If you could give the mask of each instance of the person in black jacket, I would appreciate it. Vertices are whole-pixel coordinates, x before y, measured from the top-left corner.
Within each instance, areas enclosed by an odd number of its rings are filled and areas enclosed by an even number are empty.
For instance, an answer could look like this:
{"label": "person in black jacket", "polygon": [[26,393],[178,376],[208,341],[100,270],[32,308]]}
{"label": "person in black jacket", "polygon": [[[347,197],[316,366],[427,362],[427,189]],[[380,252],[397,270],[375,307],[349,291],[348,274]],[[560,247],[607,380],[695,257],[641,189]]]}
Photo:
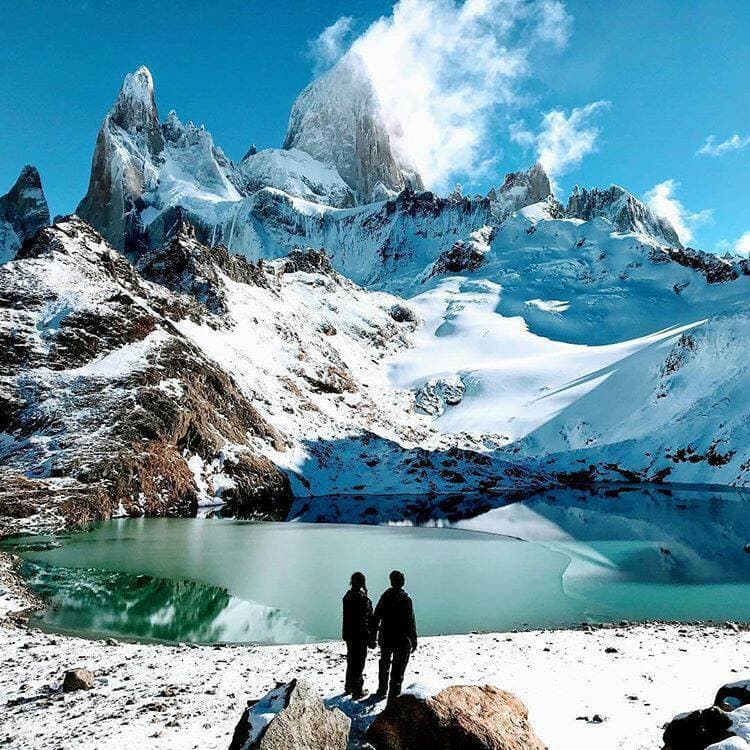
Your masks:
{"label": "person in black jacket", "polygon": [[376,698],[383,699],[387,694],[389,703],[400,694],[405,672],[410,656],[417,649],[417,639],[416,626],[412,602],[409,596],[403,589],[406,577],[399,571],[392,571],[390,575],[391,587],[383,593],[375,609],[374,616],[374,627],[378,634],[378,641],[381,650],[379,664],[379,684]]}
{"label": "person in black jacket", "polygon": [[373,610],[371,601],[367,593],[365,576],[360,572],[354,572],[350,580],[350,588],[343,597],[343,612],[342,637],[347,646],[347,664],[345,684],[345,694],[351,694],[354,700],[364,697],[368,693],[363,689],[364,680],[363,676],[367,653],[367,649],[371,639]]}

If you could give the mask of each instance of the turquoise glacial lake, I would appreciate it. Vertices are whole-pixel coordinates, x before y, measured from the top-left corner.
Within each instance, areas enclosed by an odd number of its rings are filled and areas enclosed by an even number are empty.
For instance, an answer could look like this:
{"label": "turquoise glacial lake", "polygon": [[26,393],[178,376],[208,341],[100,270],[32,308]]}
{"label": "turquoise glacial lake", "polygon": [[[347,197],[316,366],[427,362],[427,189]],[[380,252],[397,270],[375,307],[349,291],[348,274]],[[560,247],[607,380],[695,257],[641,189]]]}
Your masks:
{"label": "turquoise glacial lake", "polygon": [[659,492],[650,488],[610,494],[559,489],[517,502],[494,500],[492,508],[473,518],[435,518],[423,526],[396,524],[261,523],[229,519],[120,519],[101,524],[85,532],[53,537],[22,537],[1,542],[22,556],[22,572],[31,588],[44,598],[48,607],[36,615],[33,623],[47,630],[96,637],[110,636],[171,642],[299,643],[340,637],[341,599],[352,571],[363,570],[374,601],[387,585],[387,573],[395,567],[405,572],[421,635],[537,628],[561,628],[584,622],[663,620],[750,620],[750,554],[744,550],[750,539],[750,499],[742,494],[700,490]]}

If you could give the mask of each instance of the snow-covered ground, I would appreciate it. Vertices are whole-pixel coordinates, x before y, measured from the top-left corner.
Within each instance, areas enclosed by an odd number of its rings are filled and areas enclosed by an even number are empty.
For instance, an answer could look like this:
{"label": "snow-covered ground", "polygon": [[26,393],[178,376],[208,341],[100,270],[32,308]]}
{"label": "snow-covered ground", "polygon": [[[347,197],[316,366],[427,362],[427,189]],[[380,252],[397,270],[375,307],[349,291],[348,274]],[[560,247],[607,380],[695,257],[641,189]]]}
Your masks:
{"label": "snow-covered ground", "polygon": [[[340,696],[345,664],[342,642],[280,647],[213,646],[209,647],[170,646],[94,641],[43,633],[7,624],[7,616],[20,605],[20,597],[0,598],[0,643],[0,702],[3,707],[0,741],[13,748],[31,750],[42,747],[187,749],[227,747],[247,700],[262,698],[277,682],[299,677],[313,684],[328,701],[352,716],[357,732],[365,727],[382,704],[354,703]],[[485,634],[424,638],[409,665],[406,684],[418,683],[432,690],[451,684],[492,684],[515,693],[529,708],[532,725],[549,747],[558,750],[652,750],[659,746],[663,725],[679,712],[711,704],[715,690],[724,683],[750,676],[750,633],[725,627],[656,624],[583,630]],[[65,670],[80,667],[92,670],[97,680],[94,690],[64,694],[58,691]],[[366,671],[368,688],[375,688],[376,658],[371,651]],[[6,566],[0,579],[0,593],[12,584]]]}

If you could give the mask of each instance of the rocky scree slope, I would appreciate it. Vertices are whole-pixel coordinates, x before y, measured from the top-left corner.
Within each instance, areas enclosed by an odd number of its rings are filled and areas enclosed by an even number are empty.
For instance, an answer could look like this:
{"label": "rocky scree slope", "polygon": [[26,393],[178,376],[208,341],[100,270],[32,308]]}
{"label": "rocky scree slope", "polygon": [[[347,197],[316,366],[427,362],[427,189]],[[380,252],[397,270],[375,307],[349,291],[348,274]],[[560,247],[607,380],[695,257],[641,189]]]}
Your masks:
{"label": "rocky scree slope", "polygon": [[[74,216],[40,232],[11,262],[0,268],[2,375],[0,383],[3,483],[0,515],[9,517],[60,516],[75,524],[121,512],[133,515],[194,515],[200,499],[199,481],[189,465],[192,457],[220,463],[224,486],[223,499],[239,512],[281,517],[291,498],[288,480],[269,460],[246,448],[249,435],[282,451],[285,440],[266,422],[236,383],[175,328],[175,322],[185,318],[210,324],[208,310],[191,297],[175,295],[139,276],[129,263],[84,222]],[[237,447],[230,455],[222,451],[229,443]]]}

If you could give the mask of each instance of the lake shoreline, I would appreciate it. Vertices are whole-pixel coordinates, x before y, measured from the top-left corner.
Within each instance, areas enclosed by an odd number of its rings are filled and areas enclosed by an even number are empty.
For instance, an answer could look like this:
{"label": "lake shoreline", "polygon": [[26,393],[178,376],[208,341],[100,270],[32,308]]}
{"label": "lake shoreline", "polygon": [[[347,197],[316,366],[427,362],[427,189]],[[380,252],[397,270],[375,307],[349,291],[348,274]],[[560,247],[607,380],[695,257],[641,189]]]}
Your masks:
{"label": "lake shoreline", "polygon": [[[210,646],[143,644],[112,640],[91,640],[45,632],[28,627],[26,617],[40,602],[24,588],[11,554],[0,551],[0,648],[4,667],[0,672],[0,699],[7,713],[0,739],[15,748],[54,746],[101,747],[109,739],[124,747],[163,748],[226,747],[246,701],[259,698],[277,682],[299,677],[308,680],[327,700],[339,695],[344,664],[342,643],[335,641],[295,646],[214,645]],[[406,684],[417,682],[436,688],[452,683],[492,684],[515,693],[528,706],[533,726],[549,746],[560,750],[605,747],[615,750],[644,750],[658,746],[663,724],[681,711],[708,704],[720,684],[750,676],[750,634],[745,626],[700,624],[652,623],[581,627],[573,629],[425,637],[409,668]],[[65,669],[90,668],[97,680],[94,690],[68,694],[57,691]],[[370,720],[374,709],[343,701],[359,725]],[[370,652],[366,676],[372,689],[376,671],[375,653]]]}

